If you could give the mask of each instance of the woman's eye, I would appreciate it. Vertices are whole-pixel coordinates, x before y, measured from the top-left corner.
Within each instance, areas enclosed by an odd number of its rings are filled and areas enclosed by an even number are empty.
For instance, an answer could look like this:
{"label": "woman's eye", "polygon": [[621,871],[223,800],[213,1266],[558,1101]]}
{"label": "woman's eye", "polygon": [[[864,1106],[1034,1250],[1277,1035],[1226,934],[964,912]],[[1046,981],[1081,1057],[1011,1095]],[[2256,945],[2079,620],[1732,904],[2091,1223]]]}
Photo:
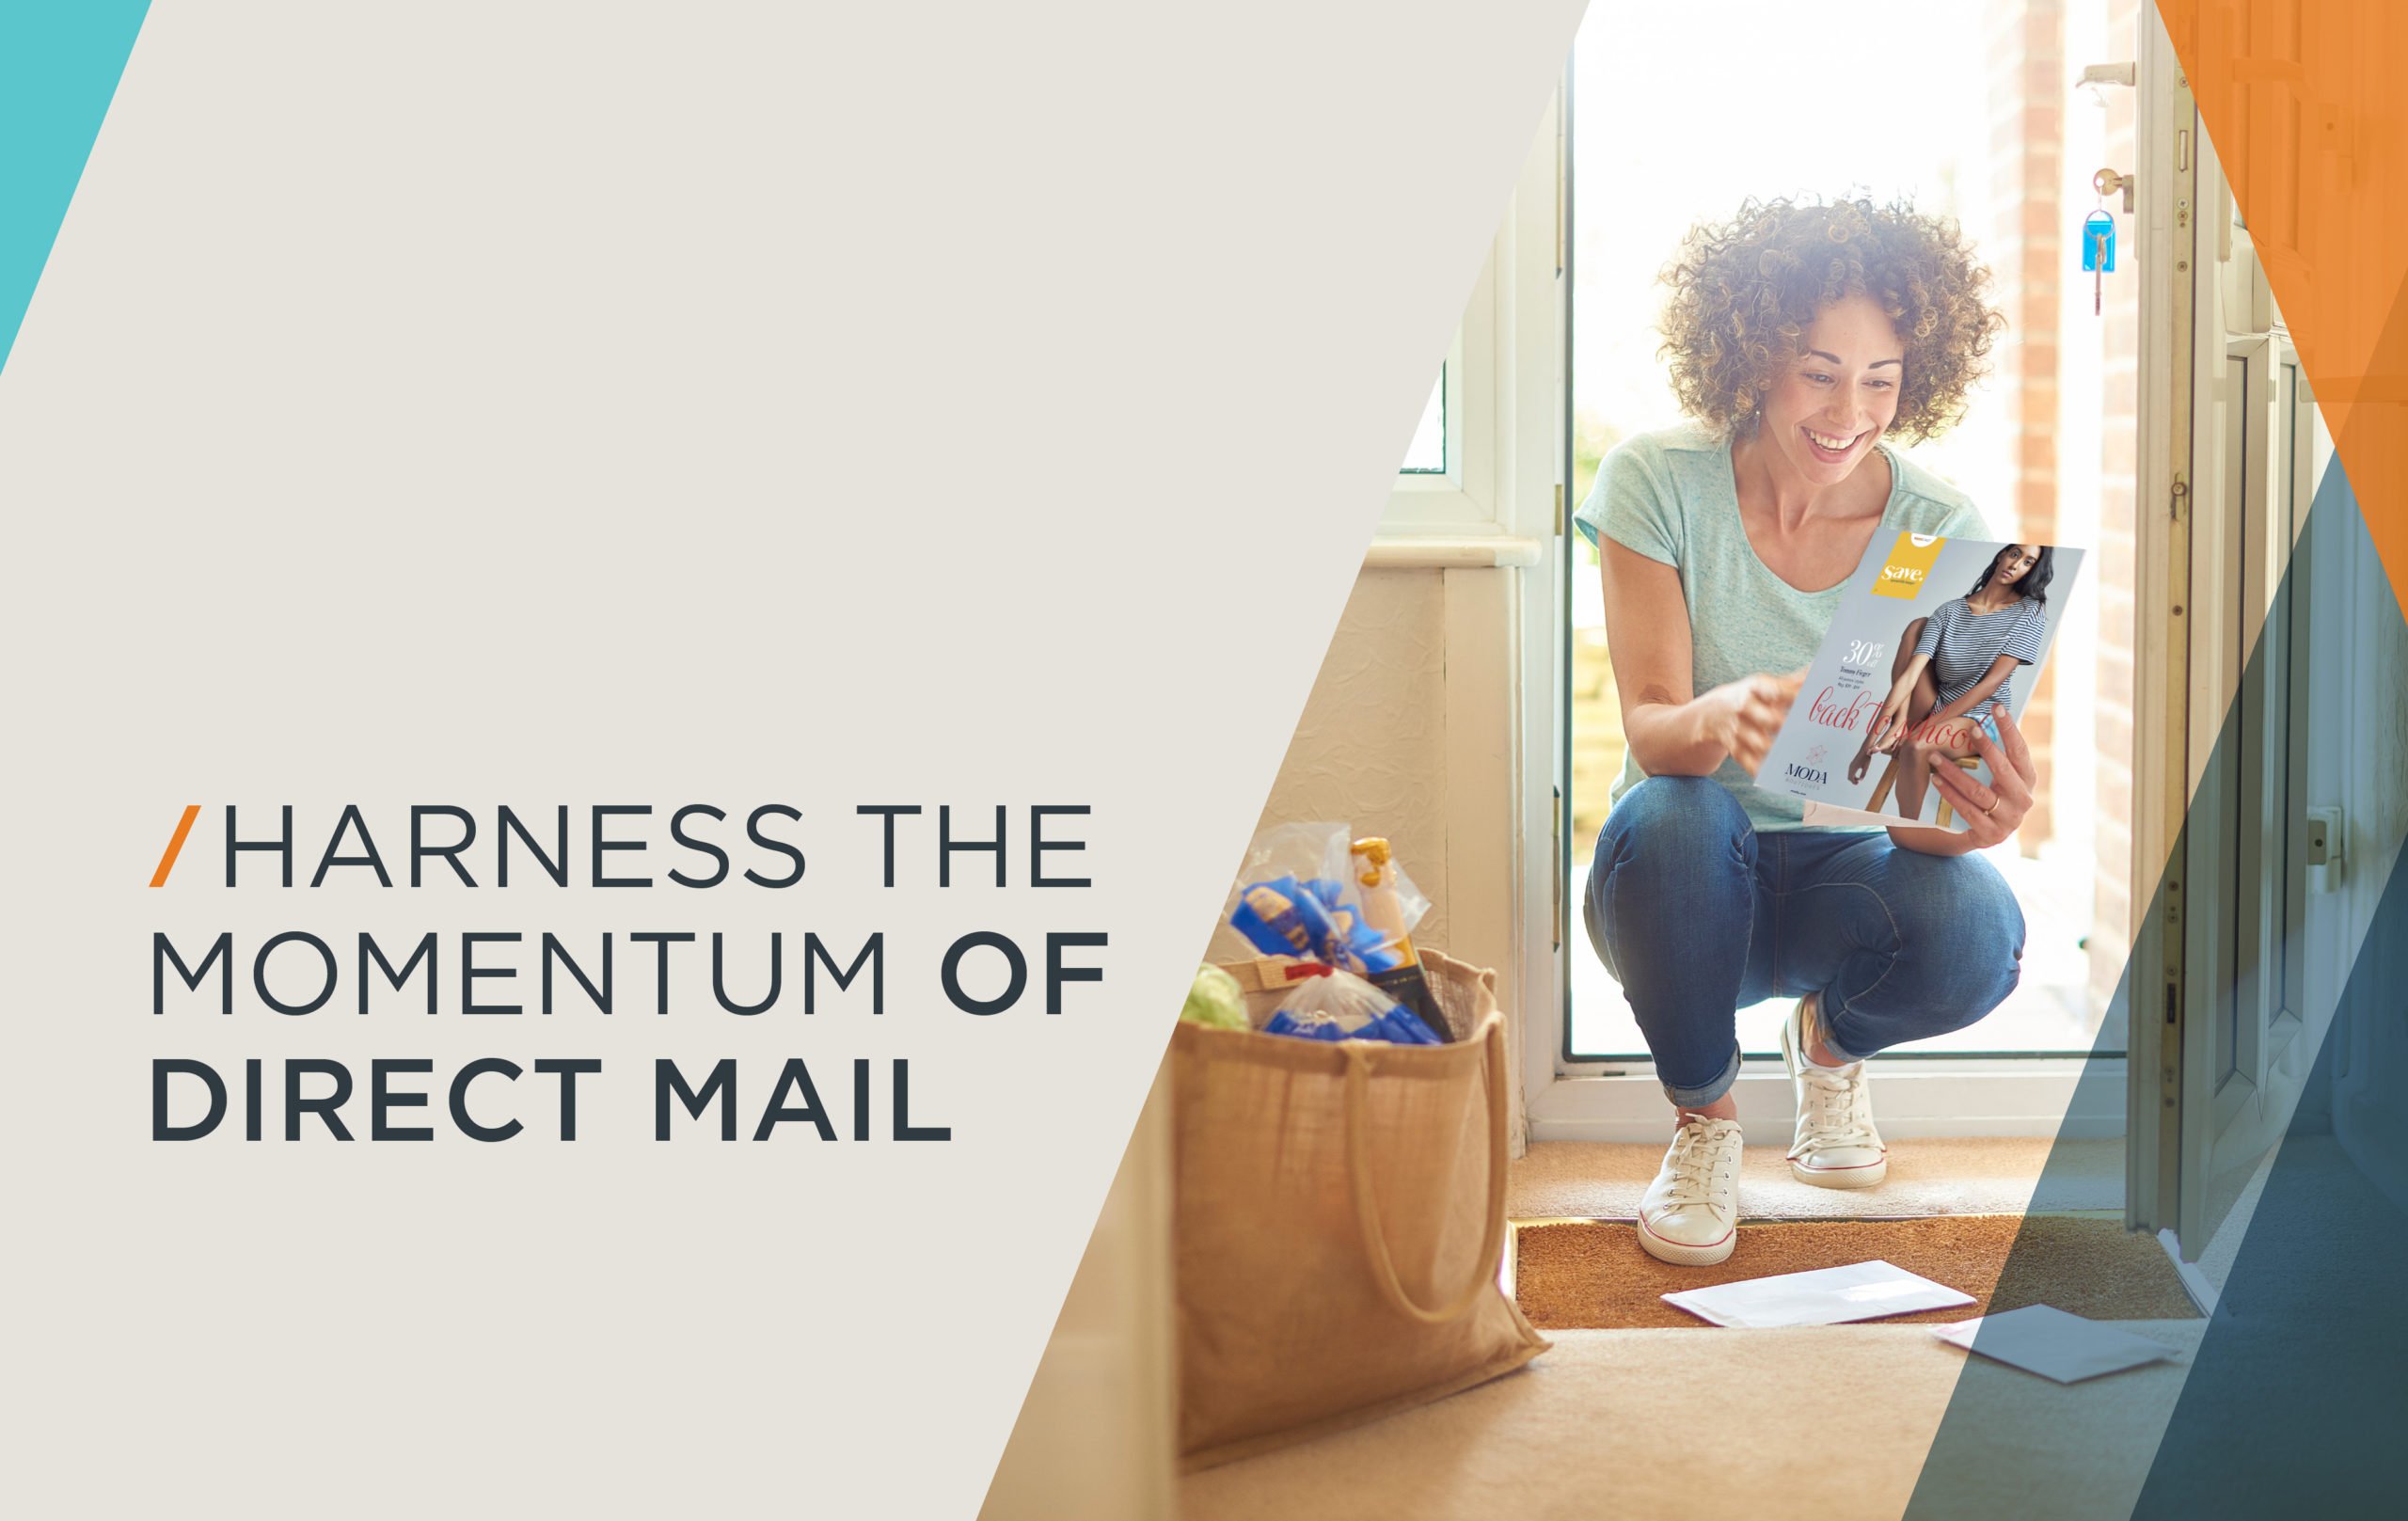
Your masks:
{"label": "woman's eye", "polygon": [[1893,388],[1894,382],[1885,378],[1870,380],[1867,384],[1874,388]]}

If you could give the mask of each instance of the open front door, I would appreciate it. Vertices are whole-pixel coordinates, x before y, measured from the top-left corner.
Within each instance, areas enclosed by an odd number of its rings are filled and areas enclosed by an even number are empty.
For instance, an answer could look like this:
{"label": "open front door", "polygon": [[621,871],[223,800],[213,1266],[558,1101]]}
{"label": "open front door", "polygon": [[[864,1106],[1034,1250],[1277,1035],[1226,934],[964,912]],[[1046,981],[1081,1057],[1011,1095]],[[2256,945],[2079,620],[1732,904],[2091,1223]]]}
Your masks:
{"label": "open front door", "polygon": [[2318,562],[2350,551],[2351,522],[2314,526],[2309,509],[2332,451],[2248,228],[2242,225],[2171,44],[2152,22],[2141,71],[2139,196],[2144,354],[2138,605],[2143,634],[2136,685],[2143,734],[2137,772],[2159,799],[2135,832],[2139,880],[2164,869],[2131,962],[2131,1217],[2135,1225],[2173,1231],[2182,1257],[2194,1260],[2278,1141],[2298,1101],[2338,990],[2311,948],[2338,943],[2339,899],[2322,892],[2338,842],[2337,819],[2316,806],[2310,717],[2346,703],[2343,599],[2312,596]]}

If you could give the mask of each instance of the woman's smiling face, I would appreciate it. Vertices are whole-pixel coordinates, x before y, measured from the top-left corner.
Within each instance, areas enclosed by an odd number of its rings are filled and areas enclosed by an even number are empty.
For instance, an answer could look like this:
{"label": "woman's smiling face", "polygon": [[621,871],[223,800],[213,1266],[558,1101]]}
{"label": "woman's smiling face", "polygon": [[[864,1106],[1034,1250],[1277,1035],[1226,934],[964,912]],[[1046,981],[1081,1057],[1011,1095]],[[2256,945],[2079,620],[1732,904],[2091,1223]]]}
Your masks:
{"label": "woman's smiling face", "polygon": [[1888,316],[1870,299],[1860,294],[1823,307],[1802,337],[1802,355],[1766,397],[1759,432],[1799,480],[1813,486],[1837,485],[1869,454],[1896,416],[1903,379],[1903,347]]}

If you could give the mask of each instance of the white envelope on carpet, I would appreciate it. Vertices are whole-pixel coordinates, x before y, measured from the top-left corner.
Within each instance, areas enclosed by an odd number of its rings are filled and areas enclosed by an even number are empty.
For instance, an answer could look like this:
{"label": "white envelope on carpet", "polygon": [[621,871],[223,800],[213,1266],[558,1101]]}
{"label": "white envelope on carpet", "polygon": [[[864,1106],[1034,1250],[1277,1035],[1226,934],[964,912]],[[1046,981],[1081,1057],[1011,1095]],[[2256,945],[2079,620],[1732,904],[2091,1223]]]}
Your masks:
{"label": "white envelope on carpet", "polygon": [[1735,1282],[1662,1294],[1663,1301],[1718,1325],[1751,1328],[1832,1324],[1975,1303],[1974,1298],[1877,1260],[1857,1264]]}
{"label": "white envelope on carpet", "polygon": [[2066,1385],[2177,1355],[2173,1347],[2046,1306],[2036,1305],[2011,1311],[1934,1327],[1941,1339]]}

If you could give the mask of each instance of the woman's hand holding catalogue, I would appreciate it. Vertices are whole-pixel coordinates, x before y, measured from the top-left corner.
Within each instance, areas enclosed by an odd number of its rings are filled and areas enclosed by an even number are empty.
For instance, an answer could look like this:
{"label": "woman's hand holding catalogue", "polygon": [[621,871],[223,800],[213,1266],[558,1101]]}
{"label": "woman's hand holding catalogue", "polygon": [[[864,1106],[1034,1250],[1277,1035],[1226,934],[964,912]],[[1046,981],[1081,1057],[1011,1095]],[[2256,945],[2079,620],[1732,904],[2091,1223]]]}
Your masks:
{"label": "woman's hand holding catalogue", "polygon": [[1787,716],[1806,673],[1800,671],[1784,676],[1752,675],[1709,689],[1696,701],[1704,737],[1719,746],[1751,777],[1762,764]]}
{"label": "woman's hand holding catalogue", "polygon": [[1977,727],[1972,736],[1976,753],[1988,768],[1993,781],[1987,785],[1952,764],[1936,767],[1932,781],[1968,828],[1966,832],[1975,849],[1995,845],[2013,835],[2033,806],[2038,773],[2027,744],[2004,704],[1989,708],[2002,742],[1994,743]]}

